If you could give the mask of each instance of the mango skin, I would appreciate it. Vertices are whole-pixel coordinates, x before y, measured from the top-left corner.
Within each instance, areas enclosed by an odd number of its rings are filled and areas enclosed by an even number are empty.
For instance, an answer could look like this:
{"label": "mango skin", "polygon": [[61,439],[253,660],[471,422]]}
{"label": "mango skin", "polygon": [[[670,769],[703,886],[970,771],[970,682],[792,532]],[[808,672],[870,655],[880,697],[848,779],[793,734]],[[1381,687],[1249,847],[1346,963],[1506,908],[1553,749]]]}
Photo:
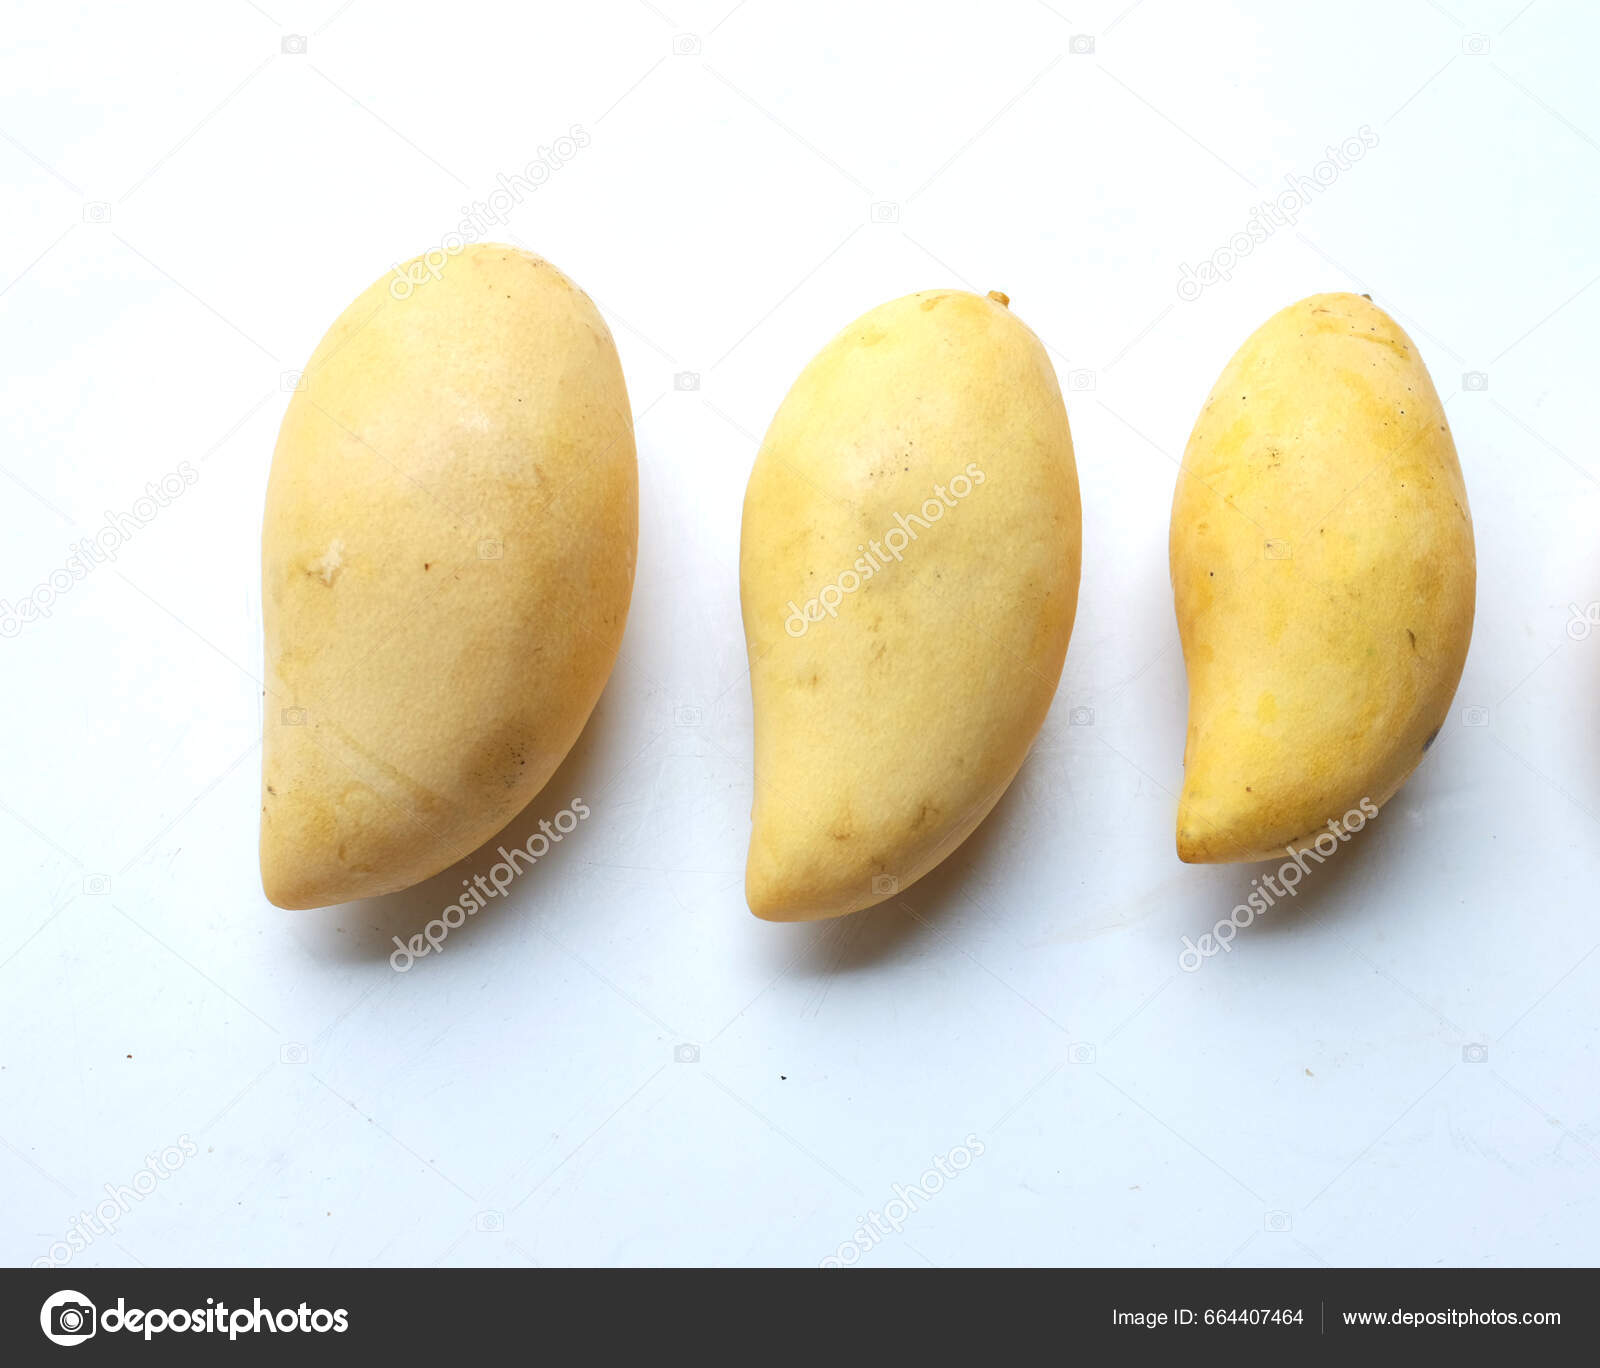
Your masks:
{"label": "mango skin", "polygon": [[612,337],[590,299],[549,263],[511,247],[470,246],[401,300],[390,294],[391,275],[373,284],[333,325],[309,361],[280,431],[269,480],[263,538],[266,686],[260,860],[265,893],[278,907],[310,908],[397,891],[439,872],[495,834],[539,792],[576,740],[601,693],[620,645],[632,589],[637,539],[637,471],[629,401]]}
{"label": "mango skin", "polygon": [[[982,821],[1020,768],[1055,694],[1073,622],[1080,574],[1081,516],[1072,442],[1059,387],[1045,349],[999,297],[944,290],[909,295],[868,312],[838,335],[803,371],[772,421],[749,481],[741,529],[741,601],[750,662],[755,728],[755,793],[745,893],[752,912],[768,920],[812,920],[848,914],[899,893],[946,858]],[[838,602],[835,615],[802,626],[804,606],[896,527],[896,514],[918,515],[928,500],[947,505],[902,551]],[[969,466],[983,477],[957,497]]]}
{"label": "mango skin", "polygon": [[1189,719],[1176,839],[1181,860],[1208,863],[1263,860],[1303,846],[1366,800],[1381,807],[1408,778],[1445,720],[1467,656],[1475,610],[1475,547],[1466,491],[1444,410],[1416,347],[1398,324],[1363,295],[1316,294],[1279,312],[1244,343],[1213,388],[1188,442],[1173,508],[1170,553],[1175,602],[1189,684]]}

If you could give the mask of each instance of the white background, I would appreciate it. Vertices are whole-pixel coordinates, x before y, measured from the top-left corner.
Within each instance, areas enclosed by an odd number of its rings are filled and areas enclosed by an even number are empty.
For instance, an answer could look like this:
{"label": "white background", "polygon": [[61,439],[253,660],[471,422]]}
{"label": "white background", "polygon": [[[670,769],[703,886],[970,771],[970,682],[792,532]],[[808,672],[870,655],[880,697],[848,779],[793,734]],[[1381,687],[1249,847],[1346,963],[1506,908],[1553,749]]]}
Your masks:
{"label": "white background", "polygon": [[[1570,1264],[1600,1259],[1600,928],[1600,633],[1574,640],[1570,607],[1600,599],[1600,461],[1594,442],[1600,144],[1595,11],[1576,0],[1302,5],[1055,0],[963,5],[673,0],[585,4],[7,4],[0,61],[1,598],[18,600],[181,460],[201,479],[0,650],[6,725],[0,764],[0,1260],[25,1265],[182,1135],[199,1150],[71,1264],[817,1264],[970,1134],[983,1154],[860,1259],[869,1264]],[[261,702],[258,526],[284,384],[344,305],[393,262],[419,252],[574,123],[591,141],[515,211],[502,235],[548,256],[594,296],[617,334],[637,421],[642,511],[638,579],[621,660],[580,746],[510,836],[582,796],[594,814],[502,900],[401,976],[386,957],[494,860],[483,853],[403,896],[303,914],[267,905],[256,868]],[[801,365],[849,319],[902,292],[951,285],[1001,290],[1050,347],[1068,395],[1084,498],[1081,608],[1054,710],[1009,796],[944,868],[883,909],[825,925],[763,925],[742,904],[752,728],[737,592],[738,509],[759,437]],[[1165,559],[1174,468],[1205,392],[1240,341],[1280,306],[1329,288],[1370,291],[1416,338],[1448,407],[1476,517],[1480,583],[1475,641],[1449,722],[1417,775],[1362,837],[1217,961],[1180,973],[1177,951],[1231,910],[1259,868],[1181,866],[1172,850],[1186,695]],[[1367,125],[1379,144],[1195,302],[1177,297],[1180,266],[1212,256],[1266,199]]]}

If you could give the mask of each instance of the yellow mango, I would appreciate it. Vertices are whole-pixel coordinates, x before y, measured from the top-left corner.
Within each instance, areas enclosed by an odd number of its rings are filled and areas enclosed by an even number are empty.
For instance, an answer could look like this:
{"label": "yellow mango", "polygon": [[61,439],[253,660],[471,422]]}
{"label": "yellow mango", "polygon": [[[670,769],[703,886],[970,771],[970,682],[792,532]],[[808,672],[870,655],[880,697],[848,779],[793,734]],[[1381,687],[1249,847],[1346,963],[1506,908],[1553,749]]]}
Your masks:
{"label": "yellow mango", "polygon": [[637,544],[637,473],[631,414],[613,338],[591,300],[550,263],[508,246],[479,244],[429,269],[421,259],[376,282],[336,320],[310,359],[283,422],[270,473],[262,542],[266,685],[260,860],[266,896],[283,908],[316,907],[400,890],[440,871],[494,835],[540,791],[581,733],[616,659],[630,600]]}
{"label": "yellow mango", "polygon": [[1475,549],[1466,491],[1446,416],[1417,348],[1399,325],[1365,296],[1341,293],[1312,296],[1277,313],[1242,345],[1212,390],[1187,445],[1173,507],[1170,546],[1172,580],[1189,688],[1185,773],[1177,820],[1177,853],[1187,862],[1262,860],[1365,824],[1408,778],[1444,723],[1466,659],[1474,615]]}
{"label": "yellow mango", "polygon": [[741,595],[754,705],[755,793],[745,895],[754,914],[771,920],[811,920],[851,913],[902,891],[948,856],[979,824],[1017,773],[1046,715],[1059,679],[1075,613],[1080,567],[1080,504],[1071,435],[1057,380],[1043,345],[1011,312],[1005,296],[942,290],[909,295],[870,311],[839,334],[805,368],[776,414],[756,460],[745,499],[741,547]]}

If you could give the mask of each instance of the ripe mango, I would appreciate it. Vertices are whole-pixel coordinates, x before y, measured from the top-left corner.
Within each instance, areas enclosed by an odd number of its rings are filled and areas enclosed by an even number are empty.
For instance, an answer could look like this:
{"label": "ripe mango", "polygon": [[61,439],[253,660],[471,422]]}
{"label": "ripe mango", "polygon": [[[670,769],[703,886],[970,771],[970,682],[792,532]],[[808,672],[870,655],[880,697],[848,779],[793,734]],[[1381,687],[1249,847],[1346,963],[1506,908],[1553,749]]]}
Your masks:
{"label": "ripe mango", "polygon": [[1169,559],[1189,689],[1185,773],[1177,820],[1177,853],[1189,862],[1259,861],[1309,842],[1350,813],[1383,805],[1412,772],[1444,723],[1466,659],[1474,615],[1475,549],[1466,489],[1445,413],[1415,345],[1398,324],[1364,295],[1314,295],[1273,315],[1234,355],[1207,399],[1185,451],[1172,513]]}
{"label": "ripe mango", "polygon": [[479,243],[427,271],[418,260],[370,286],[334,323],[310,359],[284,418],[269,477],[263,538],[263,600],[267,678],[260,854],[266,896],[283,908],[310,908],[397,891],[439,872],[492,836],[537,794],[573,745],[598,699],[618,653],[631,595],[637,543],[637,467],[628,398],[612,335],[590,299],[550,263],[514,248]]}
{"label": "ripe mango", "polygon": [[754,705],[755,792],[745,894],[754,914],[771,920],[810,920],[844,915],[894,896],[944,860],[983,820],[1022,765],[1055,694],[1074,620],[1080,571],[1081,515],[1071,434],[1057,379],[1043,345],[999,296],[935,289],[874,308],[840,333],[806,367],[781,405],[758,454],[745,500],[741,544],[741,595]]}

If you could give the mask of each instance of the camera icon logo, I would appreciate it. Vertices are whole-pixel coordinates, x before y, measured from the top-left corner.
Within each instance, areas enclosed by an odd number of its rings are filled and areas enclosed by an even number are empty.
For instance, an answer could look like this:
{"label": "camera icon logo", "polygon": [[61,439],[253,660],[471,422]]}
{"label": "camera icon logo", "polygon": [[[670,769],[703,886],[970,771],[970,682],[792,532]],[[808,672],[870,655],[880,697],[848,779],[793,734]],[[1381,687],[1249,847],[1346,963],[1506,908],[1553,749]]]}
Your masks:
{"label": "camera icon logo", "polygon": [[287,55],[305,55],[308,47],[308,40],[306,36],[301,34],[284,34],[281,40],[281,53]]}
{"label": "camera icon logo", "polygon": [[108,894],[110,890],[110,881],[109,876],[102,874],[91,874],[84,878],[82,887],[84,894],[94,896],[102,896]]}
{"label": "camera icon logo", "polygon": [[876,202],[871,205],[869,213],[869,221],[878,224],[897,224],[900,220],[900,205],[896,202]]}
{"label": "camera icon logo", "polygon": [[1463,725],[1471,727],[1481,727],[1489,725],[1490,719],[1490,712],[1488,708],[1481,706],[1468,706],[1463,709],[1462,716]]}
{"label": "camera icon logo", "polygon": [[1489,388],[1489,378],[1487,373],[1479,371],[1462,373],[1462,387],[1464,391],[1480,392],[1485,391]]}
{"label": "camera icon logo", "polygon": [[308,714],[304,708],[292,707],[281,710],[281,724],[288,726],[302,726],[306,724]]}
{"label": "camera icon logo", "polygon": [[280,388],[285,391],[304,391],[307,387],[303,372],[296,370],[280,372]]}
{"label": "camera icon logo", "polygon": [[111,222],[111,203],[103,201],[86,202],[83,207],[82,216],[83,222],[101,224]]}
{"label": "camera icon logo", "polygon": [[1481,1043],[1470,1043],[1462,1047],[1462,1056],[1463,1062],[1471,1064],[1481,1064],[1487,1062],[1488,1054],[1488,1047]]}
{"label": "camera icon logo", "polygon": [[1086,392],[1096,390],[1096,371],[1083,369],[1069,371],[1067,379],[1069,392]]}
{"label": "camera icon logo", "polygon": [[1292,548],[1289,541],[1281,539],[1269,539],[1264,542],[1263,558],[1271,560],[1287,560],[1292,559]]}
{"label": "camera icon logo", "polygon": [[43,1304],[40,1315],[41,1328],[46,1337],[57,1345],[70,1346],[79,1344],[95,1335],[97,1327],[97,1312],[92,1302],[82,1294],[73,1290],[63,1290],[52,1295]]}
{"label": "camera icon logo", "polygon": [[682,1043],[674,1047],[673,1058],[675,1063],[682,1064],[698,1064],[700,1060],[700,1049],[696,1044]]}
{"label": "camera icon logo", "polygon": [[1097,1056],[1096,1047],[1090,1042],[1075,1042],[1069,1048],[1069,1062],[1076,1064],[1092,1064],[1096,1062]]}
{"label": "camera icon logo", "polygon": [[677,725],[685,727],[692,727],[699,726],[703,719],[703,713],[699,707],[691,706],[679,706],[675,712],[675,720]]}
{"label": "camera icon logo", "polygon": [[479,542],[478,547],[478,557],[483,560],[497,560],[503,558],[503,544],[497,539],[487,539]]}
{"label": "camera icon logo", "polygon": [[1075,707],[1069,712],[1069,726],[1093,726],[1095,722],[1095,709],[1088,707]]}
{"label": "camera icon logo", "polygon": [[1491,46],[1491,39],[1487,34],[1467,34],[1462,41],[1462,51],[1469,56],[1483,56],[1489,53]]}
{"label": "camera icon logo", "polygon": [[673,40],[672,47],[673,55],[680,56],[701,55],[701,39],[695,34],[684,33],[676,35]]}
{"label": "camera icon logo", "polygon": [[1289,1212],[1278,1210],[1265,1212],[1264,1223],[1264,1230],[1269,1233],[1287,1233],[1292,1230],[1292,1220]]}
{"label": "camera icon logo", "polygon": [[1583,641],[1588,639],[1594,629],[1600,626],[1600,600],[1580,608],[1575,602],[1568,605],[1571,616],[1566,627],[1566,634],[1572,641]]}
{"label": "camera icon logo", "polygon": [[475,1227],[479,1232],[490,1233],[503,1232],[505,1223],[502,1213],[492,1210],[478,1212],[475,1218]]}
{"label": "camera icon logo", "polygon": [[279,1057],[281,1063],[288,1064],[303,1064],[308,1062],[309,1054],[308,1047],[302,1043],[290,1042],[280,1046]]}
{"label": "camera icon logo", "polygon": [[1095,51],[1095,39],[1094,35],[1078,34],[1071,37],[1069,41],[1069,53],[1073,55],[1093,55]]}
{"label": "camera icon logo", "polygon": [[698,372],[686,371],[674,374],[674,390],[681,392],[691,392],[698,391],[700,387],[700,376]]}
{"label": "camera icon logo", "polygon": [[875,875],[871,881],[871,892],[876,897],[888,897],[896,893],[898,889],[898,880],[895,876],[887,875]]}

